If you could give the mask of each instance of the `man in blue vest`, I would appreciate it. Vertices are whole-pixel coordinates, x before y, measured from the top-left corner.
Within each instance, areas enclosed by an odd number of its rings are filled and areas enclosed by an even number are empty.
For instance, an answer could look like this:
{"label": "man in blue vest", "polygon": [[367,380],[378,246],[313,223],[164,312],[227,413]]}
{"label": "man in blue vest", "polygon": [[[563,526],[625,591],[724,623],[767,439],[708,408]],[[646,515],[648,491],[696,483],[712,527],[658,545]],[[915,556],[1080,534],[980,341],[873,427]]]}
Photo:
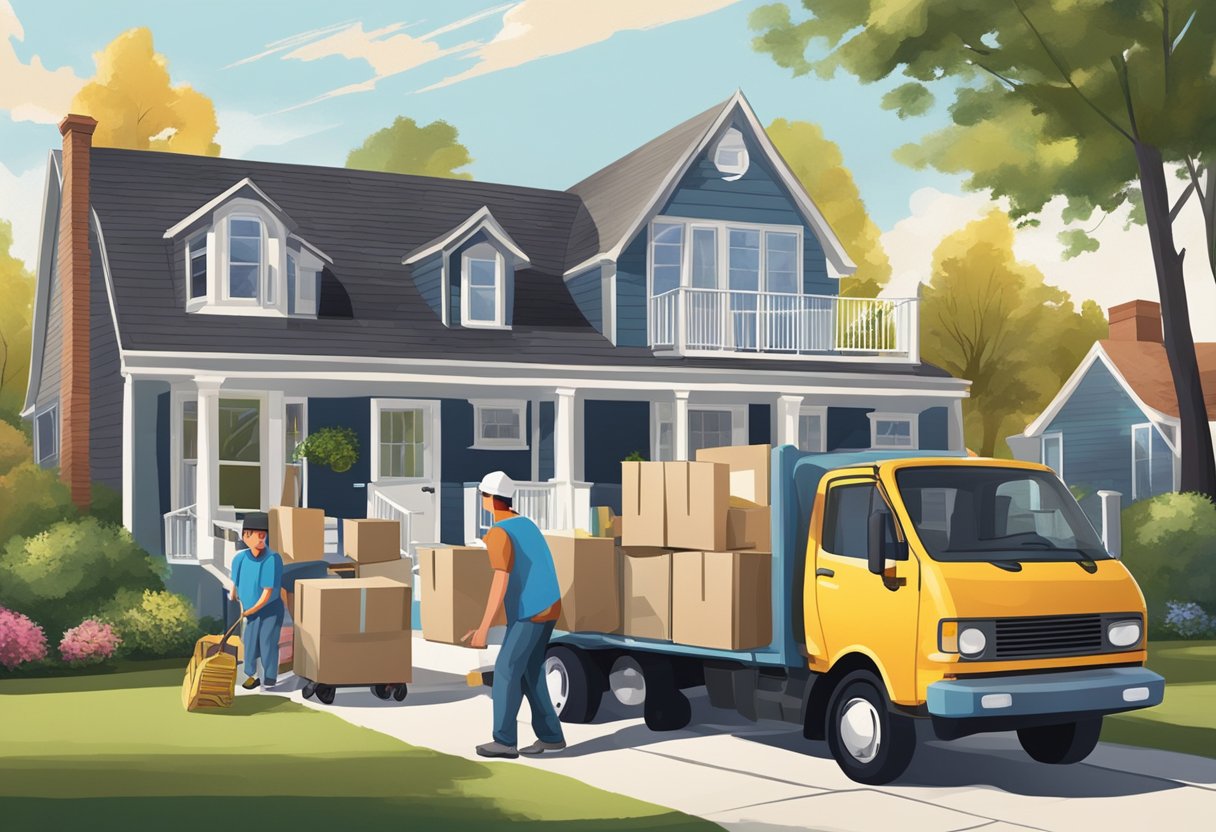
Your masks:
{"label": "man in blue vest", "polygon": [[[479,485],[483,508],[493,514],[493,525],[484,538],[494,575],[482,624],[463,638],[472,648],[485,649],[489,629],[500,608],[505,605],[508,629],[495,664],[492,688],[494,726],[492,742],[476,747],[479,756],[514,758],[519,754],[540,755],[547,751],[560,751],[566,747],[561,726],[549,694],[544,668],[546,648],[560,614],[560,593],[550,549],[535,523],[511,509],[516,485],[504,472],[496,471],[486,476]],[[528,700],[537,741],[523,749],[517,749],[517,713],[524,697]]]}
{"label": "man in blue vest", "polygon": [[255,512],[244,515],[241,540],[247,547],[236,554],[231,570],[232,589],[230,598],[239,599],[245,621],[243,634],[244,668],[247,678],[242,687],[249,691],[262,684],[257,675],[257,662],[260,657],[266,688],[276,685],[279,663],[279,639],[284,617],[284,607],[280,596],[283,566],[281,556],[269,548],[268,541],[268,519],[266,513]]}

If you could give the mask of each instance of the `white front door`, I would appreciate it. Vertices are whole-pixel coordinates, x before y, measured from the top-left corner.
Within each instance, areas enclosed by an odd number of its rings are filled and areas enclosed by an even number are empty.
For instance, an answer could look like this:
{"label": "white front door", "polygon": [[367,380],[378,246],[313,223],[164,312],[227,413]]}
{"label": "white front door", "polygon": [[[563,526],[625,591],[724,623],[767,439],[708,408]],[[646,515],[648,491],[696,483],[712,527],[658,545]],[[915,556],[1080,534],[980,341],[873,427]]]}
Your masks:
{"label": "white front door", "polygon": [[[438,542],[440,538],[439,497],[441,471],[440,438],[440,409],[438,401],[397,399],[373,399],[371,434],[372,439],[371,464],[372,488],[368,499],[374,503],[377,494],[409,513],[409,543],[424,544]],[[369,505],[372,514],[380,514],[373,505]]]}

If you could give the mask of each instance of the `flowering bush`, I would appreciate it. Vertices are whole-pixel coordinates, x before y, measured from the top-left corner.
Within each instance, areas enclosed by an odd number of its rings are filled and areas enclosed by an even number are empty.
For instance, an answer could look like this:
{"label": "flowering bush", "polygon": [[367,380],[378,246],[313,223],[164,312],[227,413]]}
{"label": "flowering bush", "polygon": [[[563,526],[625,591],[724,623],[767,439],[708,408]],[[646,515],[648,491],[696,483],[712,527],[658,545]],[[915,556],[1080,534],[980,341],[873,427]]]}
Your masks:
{"label": "flowering bush", "polygon": [[168,657],[188,656],[201,633],[194,611],[187,599],[171,592],[146,590],[142,592],[123,590],[102,610],[102,618],[113,625],[123,642],[122,651],[124,655]]}
{"label": "flowering bush", "polygon": [[109,624],[94,617],[86,619],[80,624],[66,631],[59,645],[59,651],[64,660],[70,664],[95,664],[112,657],[122,641]]}
{"label": "flowering bush", "polygon": [[1171,601],[1166,603],[1166,614],[1164,624],[1166,629],[1186,639],[1192,639],[1209,637],[1216,634],[1216,617],[1209,616],[1199,605],[1193,602],[1185,602]]}
{"label": "flowering bush", "polygon": [[10,670],[26,662],[43,660],[46,655],[46,639],[42,628],[25,616],[0,606],[0,665]]}
{"label": "flowering bush", "polygon": [[1167,493],[1133,503],[1122,513],[1123,549],[1122,560],[1135,578],[1144,595],[1148,609],[1150,639],[1176,635],[1166,624],[1167,602],[1206,604],[1216,598],[1216,557],[1212,557],[1212,541],[1216,539],[1216,506],[1204,496],[1196,493]]}

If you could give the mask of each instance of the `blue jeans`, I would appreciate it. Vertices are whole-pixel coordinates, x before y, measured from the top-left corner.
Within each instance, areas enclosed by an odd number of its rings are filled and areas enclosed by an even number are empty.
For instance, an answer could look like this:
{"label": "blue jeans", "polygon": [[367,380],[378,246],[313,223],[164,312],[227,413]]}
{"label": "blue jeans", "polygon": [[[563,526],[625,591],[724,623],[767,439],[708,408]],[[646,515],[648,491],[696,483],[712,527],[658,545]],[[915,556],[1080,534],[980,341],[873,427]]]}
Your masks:
{"label": "blue jeans", "polygon": [[563,742],[564,738],[559,720],[550,697],[544,671],[545,651],[556,622],[515,621],[509,624],[505,638],[495,664],[492,689],[494,729],[492,738],[500,744],[512,747],[517,745],[517,718],[522,699],[527,697],[532,715],[532,727],[539,740],[552,743]]}
{"label": "blue jeans", "polygon": [[279,664],[279,639],[284,617],[284,608],[281,601],[276,601],[254,615],[245,619],[243,638],[244,662],[244,673],[250,677],[257,677],[257,659],[261,659],[264,684],[271,685],[276,683]]}

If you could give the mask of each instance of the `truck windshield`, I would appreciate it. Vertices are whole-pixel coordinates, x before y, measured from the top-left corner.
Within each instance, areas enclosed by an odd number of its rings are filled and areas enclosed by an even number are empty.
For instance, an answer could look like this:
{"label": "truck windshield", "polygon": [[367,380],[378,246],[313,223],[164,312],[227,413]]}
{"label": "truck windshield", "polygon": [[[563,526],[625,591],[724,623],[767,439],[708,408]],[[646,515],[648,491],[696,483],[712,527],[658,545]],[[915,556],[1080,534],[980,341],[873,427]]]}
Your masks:
{"label": "truck windshield", "polygon": [[1049,473],[1011,468],[944,466],[902,469],[895,474],[899,490],[917,534],[929,555],[938,561],[1046,561],[1106,559],[1110,557],[1094,529],[1070,493],[1057,478]]}

